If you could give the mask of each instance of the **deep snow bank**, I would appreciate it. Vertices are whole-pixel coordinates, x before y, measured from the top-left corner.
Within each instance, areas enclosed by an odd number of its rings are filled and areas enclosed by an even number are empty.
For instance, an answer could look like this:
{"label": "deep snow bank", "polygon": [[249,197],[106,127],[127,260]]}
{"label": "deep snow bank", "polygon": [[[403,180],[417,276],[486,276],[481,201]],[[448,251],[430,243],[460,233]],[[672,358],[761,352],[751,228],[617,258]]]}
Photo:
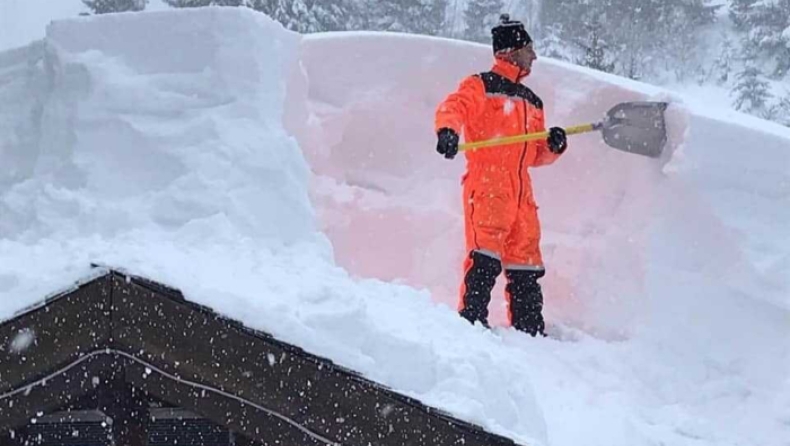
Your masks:
{"label": "deep snow bank", "polygon": [[[38,101],[32,113],[19,115],[19,121],[33,120],[39,127],[35,144],[9,144],[4,151],[19,159],[29,172],[15,172],[18,181],[4,195],[1,227],[3,236],[36,240],[55,232],[74,230],[73,236],[92,234],[111,236],[133,228],[177,229],[210,218],[227,218],[247,236],[290,242],[312,231],[312,214],[304,186],[308,173],[296,144],[282,130],[280,111],[284,98],[284,77],[298,46],[298,35],[278,32],[276,25],[255,14],[233,15],[214,11],[175,22],[169,14],[153,14],[134,20],[118,14],[103,19],[56,22],[48,29],[47,55],[36,62],[41,66],[34,76],[46,76],[45,85],[29,84],[30,95]],[[265,43],[255,38],[252,29],[272,37]],[[216,29],[238,29],[235,33],[211,35]],[[159,45],[184,51],[151,51]],[[20,92],[13,81],[7,89]],[[35,196],[35,200],[23,200],[22,196]],[[23,129],[12,134],[30,134]],[[197,41],[198,34],[209,37]]]}
{"label": "deep snow bank", "polygon": [[[655,241],[678,247],[671,260],[682,270],[692,257],[708,265],[706,274],[727,275],[732,286],[769,287],[753,296],[790,309],[787,293],[790,277],[788,231],[782,227],[789,214],[790,156],[787,129],[737,113],[722,114],[658,88],[542,58],[526,83],[544,99],[549,125],[566,125],[597,121],[607,109],[622,101],[661,100],[671,102],[667,113],[669,137],[666,155],[659,161],[622,153],[606,146],[598,134],[572,136],[570,152],[556,165],[532,170],[542,220],[548,276],[545,280],[556,319],[606,329],[629,330],[647,294],[650,265],[668,258],[651,250]],[[292,105],[287,121],[317,174],[313,192],[325,229],[330,236],[341,264],[361,276],[374,276],[432,289],[435,299],[455,306],[463,247],[459,178],[464,161],[448,162],[434,153],[433,114],[437,103],[458,84],[462,76],[489,69],[492,55],[487,47],[438,39],[368,33],[336,33],[305,37],[303,58],[307,81],[299,80],[297,105],[307,99],[307,109]],[[686,221],[683,237],[716,238],[718,246],[684,243],[660,223],[669,218]]]}
{"label": "deep snow bank", "polygon": [[[554,166],[532,170],[544,231],[543,247],[548,270],[544,285],[549,322],[578,327],[603,339],[630,339],[620,350],[587,346],[576,351],[537,347],[528,348],[539,360],[523,367],[532,379],[547,421],[550,440],[557,443],[630,444],[662,440],[675,445],[695,438],[713,443],[779,444],[788,432],[790,356],[790,263],[790,230],[787,226],[790,209],[790,131],[738,113],[721,113],[661,89],[549,60],[540,60],[527,83],[544,99],[550,126],[597,121],[610,106],[626,100],[665,100],[672,103],[668,111],[669,141],[665,158],[656,161],[611,150],[596,134],[572,137],[570,151]],[[467,74],[487,70],[491,60],[489,48],[439,39],[360,33],[307,36],[303,42],[305,76],[298,80],[300,96],[286,117],[316,173],[312,194],[324,229],[332,241],[338,262],[357,276],[384,278],[431,290],[433,300],[455,307],[463,245],[459,178],[463,162],[448,162],[434,153],[433,114],[436,104]],[[568,408],[584,406],[582,395],[591,395],[592,405],[602,405],[600,418]],[[504,312],[501,281],[493,299],[500,322]],[[568,380],[579,380],[565,399]],[[646,427],[655,423],[664,427],[655,431]],[[642,415],[628,413],[633,404]],[[567,370],[582,367],[578,375]]]}
{"label": "deep snow bank", "polygon": [[[288,79],[299,72],[299,36],[250,10],[212,8],[196,10],[119,15],[56,22],[48,28],[45,42],[0,55],[0,83],[3,175],[0,184],[0,320],[83,276],[91,275],[90,262],[122,268],[180,287],[189,298],[337,362],[436,407],[442,408],[527,445],[546,443],[545,422],[535,402],[528,378],[518,371],[519,357],[489,333],[473,331],[453,314],[433,305],[426,293],[374,280],[354,281],[332,262],[331,246],[319,231],[309,199],[309,168],[295,140],[283,128]],[[489,367],[493,357],[501,367]]]}
{"label": "deep snow bank", "polygon": [[[492,59],[489,47],[437,39],[357,33],[310,36],[305,38],[303,62],[309,81],[307,88],[308,110],[289,114],[289,124],[318,175],[313,193],[327,233],[332,240],[339,263],[358,275],[398,280],[431,290],[435,299],[455,307],[464,253],[460,187],[463,158],[448,162],[434,152],[433,118],[436,105],[466,75],[490,69]],[[645,293],[645,265],[651,261],[646,251],[656,189],[660,183],[662,163],[616,151],[605,146],[598,135],[585,135],[572,138],[570,153],[554,166],[532,170],[544,231],[544,250],[548,276],[544,281],[553,317],[614,332],[629,331],[628,324]],[[607,109],[623,100],[668,99],[666,92],[640,84],[623,85],[618,78],[601,79],[566,65],[539,61],[527,84],[544,99],[549,125],[569,125],[599,120]],[[685,117],[672,110],[669,151],[680,144]],[[494,320],[503,321],[505,310],[501,283],[496,291]]]}
{"label": "deep snow bank", "polygon": [[[584,329],[572,343],[528,339],[508,331],[491,333],[470,327],[453,313],[462,250],[459,179],[462,161],[448,162],[435,155],[432,116],[436,103],[467,73],[488,69],[489,49],[440,39],[362,33],[301,38],[251,11],[214,8],[79,19],[52,25],[44,42],[0,55],[0,266],[0,319],[88,272],[90,261],[118,266],[182,288],[188,297],[336,361],[403,392],[525,443],[562,445],[735,444],[779,445],[790,436],[790,321],[787,310],[788,240],[786,227],[788,204],[787,131],[738,117],[717,116],[658,89],[542,59],[529,85],[545,99],[550,124],[573,124],[598,118],[617,101],[649,98],[670,99],[670,151],[659,162],[609,150],[596,135],[573,137],[571,150],[556,165],[532,171],[544,227],[544,249],[549,270],[545,285],[550,322]],[[375,279],[400,280],[408,287]]]}

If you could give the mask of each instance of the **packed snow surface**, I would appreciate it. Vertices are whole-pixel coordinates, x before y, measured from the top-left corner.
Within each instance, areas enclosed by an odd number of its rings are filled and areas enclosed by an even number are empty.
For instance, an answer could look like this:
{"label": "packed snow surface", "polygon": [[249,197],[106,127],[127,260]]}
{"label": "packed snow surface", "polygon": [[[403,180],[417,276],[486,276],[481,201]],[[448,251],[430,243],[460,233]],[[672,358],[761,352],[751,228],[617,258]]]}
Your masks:
{"label": "packed snow surface", "polygon": [[[455,314],[463,248],[460,181],[464,160],[447,161],[434,152],[433,113],[437,103],[467,75],[490,68],[490,48],[447,40],[394,34],[352,33],[301,36],[248,9],[205,9],[122,14],[53,22],[43,39],[0,55],[0,320],[94,273],[91,263],[115,267],[178,287],[191,299],[357,371],[378,382],[529,445],[788,445],[790,431],[790,130],[745,115],[718,112],[667,91],[541,58],[526,83],[545,100],[549,125],[569,125],[598,120],[617,101],[668,100],[669,143],[664,158],[649,159],[609,149],[597,134],[572,136],[569,150],[555,165],[532,170],[544,233],[546,307],[552,338],[532,339],[501,326],[492,331],[469,325]],[[494,293],[494,322],[502,325],[504,312],[501,283]],[[12,348],[22,349],[34,334],[22,332]]]}

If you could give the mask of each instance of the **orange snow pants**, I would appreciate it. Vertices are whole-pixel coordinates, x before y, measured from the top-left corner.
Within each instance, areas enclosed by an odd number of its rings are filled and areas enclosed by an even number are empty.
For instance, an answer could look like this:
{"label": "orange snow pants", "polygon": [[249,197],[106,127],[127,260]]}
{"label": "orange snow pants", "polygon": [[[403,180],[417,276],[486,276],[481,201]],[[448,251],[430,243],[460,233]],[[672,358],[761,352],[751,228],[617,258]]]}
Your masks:
{"label": "orange snow pants", "polygon": [[[536,205],[530,194],[523,194],[520,201],[510,184],[518,186],[518,179],[506,182],[506,187],[492,187],[492,182],[484,178],[474,178],[475,173],[471,172],[464,178],[463,191],[465,222],[465,240],[466,252],[477,251],[500,260],[504,269],[520,269],[539,270],[544,268],[540,247],[541,230]],[[472,262],[468,257],[466,263]]]}

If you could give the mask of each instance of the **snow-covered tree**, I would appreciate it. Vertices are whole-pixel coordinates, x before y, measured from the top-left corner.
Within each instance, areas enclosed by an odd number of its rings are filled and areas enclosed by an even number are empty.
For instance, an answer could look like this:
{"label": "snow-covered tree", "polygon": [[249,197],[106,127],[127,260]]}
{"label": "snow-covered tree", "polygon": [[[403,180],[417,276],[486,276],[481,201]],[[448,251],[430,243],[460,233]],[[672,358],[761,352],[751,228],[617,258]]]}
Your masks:
{"label": "snow-covered tree", "polygon": [[306,28],[311,28],[312,24],[309,15],[309,8],[303,0],[248,0],[245,5],[266,15],[279,22],[285,27],[293,31],[304,32]]}
{"label": "snow-covered tree", "polygon": [[503,0],[469,0],[464,14],[466,29],[464,37],[468,40],[484,43],[491,43],[491,28],[497,24],[499,17],[503,12],[504,4]]}
{"label": "snow-covered tree", "polygon": [[544,1],[541,6],[538,17],[540,25],[540,35],[545,36],[554,35],[556,40],[567,42],[572,42],[578,39],[585,18],[592,6],[583,0],[568,0],[566,1]]}
{"label": "snow-covered tree", "polygon": [[763,114],[764,118],[781,124],[790,127],[790,91],[786,91],[785,95],[769,106]]}
{"label": "snow-covered tree", "polygon": [[448,0],[417,0],[412,8],[411,12],[413,19],[409,28],[409,32],[428,35],[444,35],[447,31],[446,11],[448,4]]}
{"label": "snow-covered tree", "polygon": [[187,8],[211,6],[240,6],[244,4],[244,0],[164,0],[164,2],[173,7],[180,8]]}
{"label": "snow-covered tree", "polygon": [[359,14],[356,2],[348,0],[313,0],[308,3],[312,27],[306,31],[311,32],[339,31],[357,28],[355,17]]}
{"label": "snow-covered tree", "polygon": [[446,27],[445,19],[448,0],[363,0],[362,8],[366,17],[366,29],[381,31],[388,31],[423,34],[428,35],[443,35],[449,27]]}
{"label": "snow-covered tree", "polygon": [[751,20],[751,16],[753,13],[753,9],[758,0],[731,0],[728,13],[730,18],[737,28],[741,30],[747,29]]}
{"label": "snow-covered tree", "polygon": [[790,128],[790,91],[786,91],[784,96],[780,100],[777,105],[777,122],[778,122]]}
{"label": "snow-covered tree", "polygon": [[548,57],[560,60],[569,61],[573,60],[572,51],[572,47],[569,43],[562,40],[560,31],[558,26],[544,28],[542,33],[536,44],[536,51],[540,57],[544,55]]}
{"label": "snow-covered tree", "polygon": [[775,62],[772,75],[781,79],[790,69],[790,0],[765,0],[753,6],[753,12],[748,21],[750,39],[756,44],[764,56]]}
{"label": "snow-covered tree", "polygon": [[673,56],[662,58],[669,62],[668,67],[675,75],[675,80],[681,82],[685,80],[689,73],[695,70],[691,65],[698,60],[697,49],[699,44],[693,37],[695,31],[691,22],[685,15],[684,11],[680,10],[673,10],[669,12],[667,28],[668,34],[675,37],[667,41],[666,48]]}
{"label": "snow-covered tree", "polygon": [[580,47],[583,53],[582,57],[576,60],[578,64],[602,71],[609,72],[613,72],[615,64],[610,61],[609,51],[610,47],[607,43],[604,34],[604,29],[600,19],[600,15],[596,14],[584,26],[586,33],[576,41],[576,45]]}
{"label": "snow-covered tree", "polygon": [[83,3],[95,14],[115,13],[120,12],[141,11],[145,9],[148,0],[83,0]]}
{"label": "snow-covered tree", "polygon": [[737,55],[736,49],[732,40],[728,35],[724,35],[722,39],[719,54],[713,64],[711,72],[716,82],[720,85],[728,82],[732,69],[732,62],[736,59]]}
{"label": "snow-covered tree", "polygon": [[[702,71],[700,54],[704,44],[700,38],[700,29],[715,20],[715,7],[709,6],[709,0],[648,0],[647,5],[640,5],[630,14],[633,19],[623,18],[626,27],[630,32],[622,37],[635,43],[628,45],[637,47],[637,57],[645,60],[652,70],[663,67],[663,71],[675,73],[675,80],[682,81],[692,74],[697,74]],[[631,27],[630,24],[635,22],[636,26]],[[647,10],[641,8],[645,6]]]}
{"label": "snow-covered tree", "polygon": [[[699,29],[714,20],[715,8],[709,5],[710,0],[564,0],[560,1],[544,1],[540,13],[541,35],[549,35],[552,28],[561,41],[588,42],[585,46],[589,46],[592,22],[597,21],[601,26],[595,25],[597,39],[606,43],[608,58],[606,65],[613,64],[612,71],[618,74],[638,78],[656,69],[662,62],[665,69],[674,71],[682,77],[688,73],[697,71],[698,59],[693,53],[698,50]],[[595,59],[592,54],[584,54],[585,59]],[[585,48],[584,53],[591,52]]]}
{"label": "snow-covered tree", "polygon": [[165,0],[170,5],[176,7],[227,6],[245,6],[263,13],[276,20],[289,29],[303,33],[327,31],[335,31],[351,29],[353,24],[353,0]]}
{"label": "snow-covered tree", "polygon": [[209,6],[241,6],[244,2],[244,0],[163,0],[169,5],[173,7],[182,8],[202,7]]}
{"label": "snow-covered tree", "polygon": [[735,99],[732,105],[738,110],[757,115],[763,115],[766,111],[767,102],[771,97],[768,84],[763,78],[761,71],[754,64],[754,60],[747,60],[746,66],[737,76],[737,82],[732,92]]}

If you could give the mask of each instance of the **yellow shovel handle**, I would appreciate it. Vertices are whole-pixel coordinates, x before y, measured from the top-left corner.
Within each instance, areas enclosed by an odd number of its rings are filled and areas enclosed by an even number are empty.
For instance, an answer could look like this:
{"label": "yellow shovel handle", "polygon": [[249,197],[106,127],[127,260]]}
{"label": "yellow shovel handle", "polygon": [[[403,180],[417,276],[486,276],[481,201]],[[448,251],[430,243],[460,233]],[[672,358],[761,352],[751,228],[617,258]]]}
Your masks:
{"label": "yellow shovel handle", "polygon": [[[510,144],[535,140],[544,139],[549,136],[549,131],[540,132],[506,137],[461,144],[459,147],[459,151],[473,150],[478,148]],[[591,131],[596,130],[596,124],[591,123],[575,126],[565,128],[566,135],[569,135],[588,132]]]}

